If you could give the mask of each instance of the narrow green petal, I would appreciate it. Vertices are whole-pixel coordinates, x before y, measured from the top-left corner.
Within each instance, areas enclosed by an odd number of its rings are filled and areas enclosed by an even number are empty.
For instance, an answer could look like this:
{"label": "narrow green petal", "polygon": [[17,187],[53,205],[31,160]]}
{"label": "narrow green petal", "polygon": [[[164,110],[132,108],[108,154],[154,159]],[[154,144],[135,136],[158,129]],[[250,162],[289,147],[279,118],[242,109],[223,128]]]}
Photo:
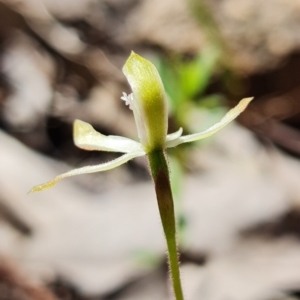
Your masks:
{"label": "narrow green petal", "polygon": [[38,185],[32,188],[28,193],[32,193],[44,190],[52,187],[61,180],[65,178],[77,175],[85,174],[90,173],[100,172],[112,169],[117,167],[136,157],[141,156],[142,156],[146,153],[143,152],[131,152],[133,153],[129,153],[125,154],[118,158],[109,162],[97,165],[89,166],[84,167],[72,170],[68,172],[62,174],[56,177],[50,181],[40,185]]}
{"label": "narrow green petal", "polygon": [[251,101],[252,101],[253,97],[251,98],[245,98],[240,101],[239,104],[232,109],[217,123],[212,126],[206,130],[202,132],[197,133],[179,137],[178,139],[172,140],[166,143],[166,147],[169,148],[174,147],[180,144],[195,141],[206,138],[214,134],[223,128],[236,118],[239,114],[243,112]]}
{"label": "narrow green petal", "polygon": [[75,120],[74,125],[73,136],[75,145],[80,148],[86,150],[110,151],[115,152],[126,153],[138,151],[143,151],[143,148],[141,144],[133,140],[124,137],[118,136],[106,136],[98,132],[88,123],[84,122],[80,120]]}

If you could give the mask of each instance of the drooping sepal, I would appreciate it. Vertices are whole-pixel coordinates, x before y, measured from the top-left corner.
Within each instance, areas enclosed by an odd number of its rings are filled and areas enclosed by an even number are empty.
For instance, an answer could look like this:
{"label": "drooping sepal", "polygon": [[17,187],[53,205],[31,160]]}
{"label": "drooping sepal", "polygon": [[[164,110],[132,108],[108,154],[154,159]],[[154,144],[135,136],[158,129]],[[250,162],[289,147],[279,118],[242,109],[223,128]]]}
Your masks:
{"label": "drooping sepal", "polygon": [[72,170],[57,176],[53,179],[45,183],[37,185],[30,190],[29,193],[32,193],[48,189],[52,187],[58,183],[61,180],[65,178],[83,174],[93,173],[105,171],[115,168],[119,166],[136,157],[145,155],[144,154],[144,152],[134,152],[130,153],[127,153],[111,161],[97,165],[87,166],[80,168]]}

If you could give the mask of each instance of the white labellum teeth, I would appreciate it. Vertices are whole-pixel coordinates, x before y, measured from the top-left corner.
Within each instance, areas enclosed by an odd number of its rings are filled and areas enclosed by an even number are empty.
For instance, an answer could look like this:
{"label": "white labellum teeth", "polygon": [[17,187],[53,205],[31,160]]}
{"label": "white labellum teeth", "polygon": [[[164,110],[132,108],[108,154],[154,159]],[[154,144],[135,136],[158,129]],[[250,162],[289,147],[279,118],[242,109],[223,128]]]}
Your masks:
{"label": "white labellum teeth", "polygon": [[125,101],[125,104],[128,105],[131,110],[132,110],[133,95],[131,92],[128,96],[125,92],[123,92],[123,96],[121,96],[121,100]]}

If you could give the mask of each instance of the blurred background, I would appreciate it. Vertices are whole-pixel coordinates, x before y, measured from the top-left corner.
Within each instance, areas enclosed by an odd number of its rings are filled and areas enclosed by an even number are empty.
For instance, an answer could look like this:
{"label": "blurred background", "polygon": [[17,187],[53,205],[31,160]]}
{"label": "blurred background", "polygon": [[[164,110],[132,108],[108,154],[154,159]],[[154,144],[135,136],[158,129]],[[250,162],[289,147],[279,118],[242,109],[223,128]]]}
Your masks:
{"label": "blurred background", "polygon": [[131,92],[121,69],[132,50],[152,61],[160,72],[168,97],[170,134],[182,126],[185,133],[192,133],[208,127],[218,120],[243,97],[256,97],[248,109],[233,123],[213,137],[192,145],[182,146],[169,151],[173,190],[175,197],[180,245],[183,286],[187,300],[251,300],[298,299],[300,294],[300,75],[300,0],[122,0],[0,0],[0,300],[129,300],[171,299],[166,260],[166,250],[153,188],[144,158],[138,158],[114,170],[67,179],[48,191],[27,196],[32,186],[42,183],[67,170],[77,167],[104,162],[116,158],[118,154],[81,151],[72,144],[72,123],[76,118],[89,122],[101,133],[137,138],[132,112],[120,100],[122,92]]}

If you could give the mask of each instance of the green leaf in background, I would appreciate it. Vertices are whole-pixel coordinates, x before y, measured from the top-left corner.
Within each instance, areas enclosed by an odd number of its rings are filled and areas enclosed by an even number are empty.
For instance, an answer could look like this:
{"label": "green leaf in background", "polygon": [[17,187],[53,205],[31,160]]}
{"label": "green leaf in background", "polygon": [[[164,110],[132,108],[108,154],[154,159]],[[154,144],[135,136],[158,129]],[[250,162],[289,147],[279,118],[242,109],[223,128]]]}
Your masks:
{"label": "green leaf in background", "polygon": [[159,59],[156,65],[160,74],[163,83],[165,88],[166,93],[168,97],[168,100],[170,104],[171,113],[177,110],[176,108],[180,105],[181,99],[185,98],[184,97],[183,92],[179,84],[178,83],[179,79],[178,75],[177,64],[176,60],[161,58],[162,59]]}
{"label": "green leaf in background", "polygon": [[186,62],[182,62],[180,65],[180,71],[179,75],[180,85],[182,91],[186,98],[193,98],[198,94],[202,93],[209,83],[217,64],[219,57],[219,52],[216,48],[210,47],[205,47],[193,60]]}

